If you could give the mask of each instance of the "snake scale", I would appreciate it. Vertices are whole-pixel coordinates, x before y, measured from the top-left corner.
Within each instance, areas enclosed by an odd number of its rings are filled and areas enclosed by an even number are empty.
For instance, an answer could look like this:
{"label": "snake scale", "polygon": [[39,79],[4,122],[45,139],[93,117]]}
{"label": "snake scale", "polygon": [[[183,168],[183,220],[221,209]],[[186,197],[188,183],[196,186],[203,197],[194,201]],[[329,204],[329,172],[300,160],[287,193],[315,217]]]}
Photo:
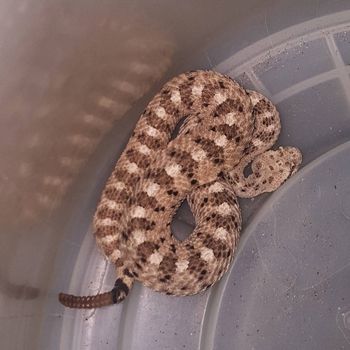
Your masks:
{"label": "snake scale", "polygon": [[[199,70],[184,73],[170,80],[150,102],[141,116],[127,145],[107,182],[94,217],[95,238],[104,255],[115,265],[117,279],[111,291],[91,296],[77,296],[60,293],[59,300],[65,306],[75,308],[94,308],[120,302],[126,297],[135,280],[156,291],[172,295],[183,296],[196,294],[207,289],[221,278],[231,263],[241,230],[241,214],[237,197],[252,198],[262,193],[275,191],[286,179],[297,171],[302,159],[300,151],[292,146],[271,150],[279,135],[281,128],[279,115],[275,107],[267,98],[256,92],[246,90],[229,77],[216,72]],[[172,235],[170,226],[173,217],[180,205],[186,198],[194,216],[196,225],[189,237],[182,241],[178,240]],[[251,165],[251,174],[245,176],[244,169]],[[174,137],[174,129],[182,121],[178,134]]]}

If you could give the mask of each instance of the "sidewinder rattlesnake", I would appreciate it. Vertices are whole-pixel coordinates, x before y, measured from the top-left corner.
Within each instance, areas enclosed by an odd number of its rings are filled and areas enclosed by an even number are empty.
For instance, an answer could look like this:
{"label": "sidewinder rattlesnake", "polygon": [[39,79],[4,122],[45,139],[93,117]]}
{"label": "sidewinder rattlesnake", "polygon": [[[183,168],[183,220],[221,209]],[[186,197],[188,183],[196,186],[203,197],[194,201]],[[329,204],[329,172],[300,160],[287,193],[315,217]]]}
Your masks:
{"label": "sidewinder rattlesnake", "polygon": [[[276,190],[288,177],[296,172],[302,160],[300,150],[290,147],[269,150],[275,144],[281,129],[279,115],[274,105],[259,93],[245,90],[229,77],[212,71],[191,71],[171,79],[150,102],[141,117],[104,190],[94,218],[96,242],[109,260],[115,265],[117,278],[114,288],[110,291],[92,296],[76,296],[60,293],[59,300],[63,305],[74,308],[94,308],[120,302],[126,297],[135,280],[156,291],[179,296],[192,295],[205,290],[219,280],[228,269],[238,242],[241,228],[241,216],[237,197],[252,198],[262,193]],[[183,241],[178,240],[171,234],[170,223],[181,202],[186,198],[195,218],[196,226],[190,236]],[[172,138],[176,125],[184,118],[177,137]],[[250,164],[252,173],[246,177],[243,170]]]}

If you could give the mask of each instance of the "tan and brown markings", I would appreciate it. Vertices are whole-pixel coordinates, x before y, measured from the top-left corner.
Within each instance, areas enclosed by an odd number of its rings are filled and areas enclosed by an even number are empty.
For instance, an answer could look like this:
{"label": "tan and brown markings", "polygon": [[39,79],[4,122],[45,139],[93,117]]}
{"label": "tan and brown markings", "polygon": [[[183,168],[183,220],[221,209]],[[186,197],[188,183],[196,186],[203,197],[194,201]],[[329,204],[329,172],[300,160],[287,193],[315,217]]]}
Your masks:
{"label": "tan and brown markings", "polygon": [[[139,281],[151,289],[171,295],[191,295],[203,291],[218,281],[229,267],[241,231],[241,217],[237,197],[253,197],[265,192],[274,191],[291,175],[297,170],[301,162],[301,154],[298,149],[290,147],[268,150],[274,145],[280,132],[280,121],[278,113],[272,103],[263,96],[255,92],[245,90],[227,76],[211,71],[194,71],[179,75],[168,82],[149,104],[137,124],[133,134],[107,183],[94,218],[96,242],[107,257],[116,267],[117,280],[112,291],[94,296],[81,297],[60,293],[59,300],[66,306],[76,308],[93,308],[120,302],[126,297],[134,281]],[[196,226],[192,234],[183,241],[178,241],[171,233],[170,226],[173,216],[181,203],[186,197],[195,218]],[[186,117],[176,138],[171,138],[177,123]],[[246,178],[243,169],[251,163],[252,173]]]}

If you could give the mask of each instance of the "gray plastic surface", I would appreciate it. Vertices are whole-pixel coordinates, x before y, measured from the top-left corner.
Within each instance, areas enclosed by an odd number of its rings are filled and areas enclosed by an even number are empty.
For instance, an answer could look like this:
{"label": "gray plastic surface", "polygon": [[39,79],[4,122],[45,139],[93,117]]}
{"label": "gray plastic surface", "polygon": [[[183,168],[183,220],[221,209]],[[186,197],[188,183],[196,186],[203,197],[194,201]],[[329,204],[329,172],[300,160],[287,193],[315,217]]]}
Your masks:
{"label": "gray plastic surface", "polygon": [[203,325],[205,336],[202,349],[228,349],[232,347],[239,349],[348,349],[350,338],[350,307],[349,303],[350,269],[349,251],[350,203],[349,179],[350,141],[323,155],[311,163],[266,202],[263,208],[246,229],[244,238],[231,271],[218,288],[211,294],[206,312],[207,316]]}
{"label": "gray plastic surface", "polygon": [[[350,0],[238,0],[168,1],[148,0],[120,1],[6,0],[1,3],[0,59],[2,114],[0,120],[1,171],[0,300],[0,349],[82,349],[155,350],[168,349],[306,350],[350,349],[350,7]],[[247,88],[258,90],[275,102],[280,112],[283,128],[278,144],[300,147],[304,156],[303,169],[275,193],[240,202],[243,216],[242,238],[232,267],[221,282],[203,294],[184,298],[164,296],[136,284],[125,302],[116,306],[90,311],[64,309],[57,301],[58,292],[65,291],[77,294],[90,294],[111,289],[115,279],[114,268],[107,263],[97,249],[90,228],[92,216],[102,189],[140,114],[149,100],[170,77],[189,69],[214,69],[232,76]],[[176,237],[184,237],[193,229],[193,217],[183,205],[172,225]]]}

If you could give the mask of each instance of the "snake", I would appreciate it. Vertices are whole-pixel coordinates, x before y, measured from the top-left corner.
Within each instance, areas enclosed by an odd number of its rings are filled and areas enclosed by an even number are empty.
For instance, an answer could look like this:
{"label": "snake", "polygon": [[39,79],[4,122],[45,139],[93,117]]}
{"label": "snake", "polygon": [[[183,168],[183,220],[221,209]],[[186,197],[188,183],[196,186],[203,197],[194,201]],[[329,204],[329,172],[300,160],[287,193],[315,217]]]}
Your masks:
{"label": "snake", "polygon": [[[238,244],[242,227],[242,218],[238,198],[254,198],[263,193],[274,191],[299,169],[303,157],[299,149],[289,146],[272,149],[281,131],[281,123],[278,111],[270,100],[258,92],[245,89],[228,76],[211,70],[197,70],[183,73],[169,80],[147,105],[136,125],[104,188],[93,219],[94,233],[97,245],[105,256],[115,266],[116,280],[112,290],[94,295],[82,296],[60,293],[59,300],[64,306],[72,308],[95,308],[123,302],[136,280],[154,291],[176,296],[193,295],[204,291],[220,280],[231,264]],[[189,237],[179,241],[172,233],[171,224],[174,216],[183,201],[187,201],[194,217],[195,226]]]}

